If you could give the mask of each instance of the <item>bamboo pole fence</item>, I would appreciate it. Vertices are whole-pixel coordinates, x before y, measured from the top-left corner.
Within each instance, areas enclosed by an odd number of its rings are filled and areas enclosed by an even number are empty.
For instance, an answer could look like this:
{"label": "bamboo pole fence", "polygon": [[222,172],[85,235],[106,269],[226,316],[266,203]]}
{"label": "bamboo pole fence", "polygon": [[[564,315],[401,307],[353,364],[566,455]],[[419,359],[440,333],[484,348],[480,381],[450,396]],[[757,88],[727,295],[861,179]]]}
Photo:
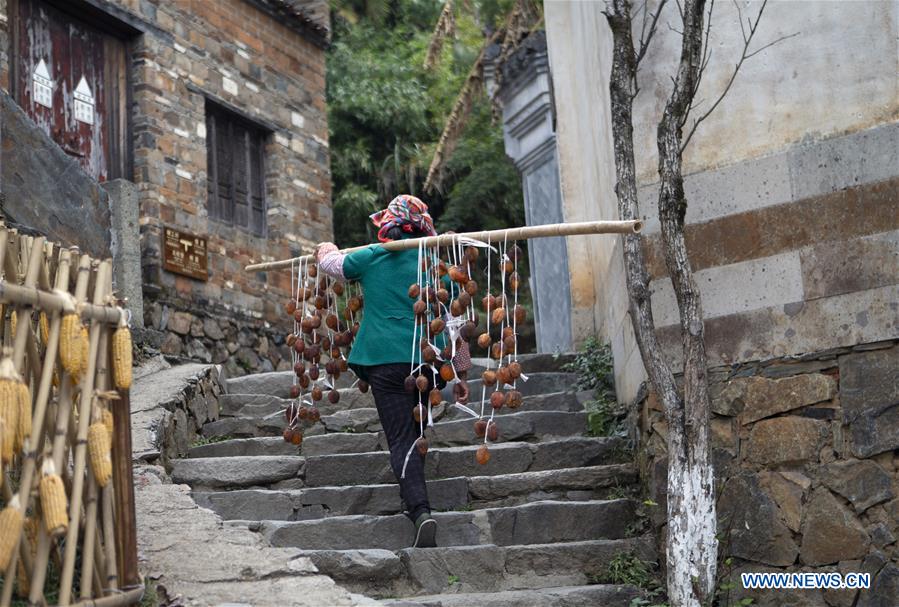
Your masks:
{"label": "bamboo pole fence", "polygon": [[[628,220],[626,221],[602,221],[563,223],[529,226],[495,230],[454,234],[444,234],[435,236],[394,241],[377,245],[391,251],[417,249],[423,241],[425,247],[449,246],[461,238],[475,240],[488,244],[497,242],[523,240],[538,238],[601,234],[631,234],[641,232],[644,223],[639,220]],[[313,255],[309,254],[284,260],[251,264],[245,267],[245,271],[263,271],[289,268],[298,263],[313,261]],[[340,252],[346,253],[367,248],[372,244],[344,249]]]}
{"label": "bamboo pole fence", "polygon": [[[75,248],[65,248],[0,225],[0,472],[0,593],[0,607],[59,605],[115,607],[140,603],[144,589],[137,567],[137,549],[131,457],[130,414],[127,388],[117,389],[111,373],[123,361],[111,355],[118,330],[126,325],[127,316],[113,297],[111,261],[94,259]],[[59,480],[57,494],[47,489],[56,474]],[[17,392],[5,391],[6,385],[14,385]]]}

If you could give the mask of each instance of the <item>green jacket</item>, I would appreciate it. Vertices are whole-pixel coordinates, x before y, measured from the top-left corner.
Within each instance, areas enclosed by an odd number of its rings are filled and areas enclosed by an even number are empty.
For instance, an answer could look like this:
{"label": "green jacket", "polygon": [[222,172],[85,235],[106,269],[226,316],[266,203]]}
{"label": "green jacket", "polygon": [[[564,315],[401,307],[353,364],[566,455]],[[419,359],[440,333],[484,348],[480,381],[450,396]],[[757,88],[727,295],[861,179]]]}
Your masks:
{"label": "green jacket", "polygon": [[[370,366],[383,364],[420,362],[420,351],[418,344],[421,336],[417,334],[413,350],[414,314],[412,308],[414,301],[408,297],[408,288],[417,280],[418,251],[414,249],[390,253],[376,244],[347,255],[343,263],[343,274],[349,280],[358,280],[362,287],[364,304],[361,326],[352,347],[348,361],[352,365]],[[446,345],[442,334],[434,342],[440,349]]]}

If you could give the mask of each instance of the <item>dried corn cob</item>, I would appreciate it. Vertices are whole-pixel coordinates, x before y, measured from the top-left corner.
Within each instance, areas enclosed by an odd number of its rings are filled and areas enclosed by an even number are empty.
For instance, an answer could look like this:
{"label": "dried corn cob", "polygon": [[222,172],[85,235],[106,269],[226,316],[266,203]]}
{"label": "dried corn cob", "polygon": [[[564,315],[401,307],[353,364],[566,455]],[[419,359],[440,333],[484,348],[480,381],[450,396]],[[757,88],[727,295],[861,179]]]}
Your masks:
{"label": "dried corn cob", "polygon": [[89,333],[86,326],[82,325],[81,330],[81,373],[85,373],[87,371],[89,362]]}
{"label": "dried corn cob", "polygon": [[101,415],[101,419],[104,425],[107,429],[110,441],[110,445],[111,444],[114,431],[114,419],[113,415],[111,411],[107,409],[103,409]]}
{"label": "dried corn cob", "polygon": [[114,381],[116,388],[123,390],[130,389],[132,381],[132,343],[131,334],[129,328],[124,325],[120,325],[113,334],[112,343]]}
{"label": "dried corn cob", "polygon": [[[27,516],[24,521],[24,536],[23,541],[27,541],[33,560],[36,553],[37,545],[37,535],[39,527],[38,519],[33,516]],[[23,561],[19,559],[17,569],[16,592],[22,598],[27,598],[30,591],[30,579],[25,569]]]}
{"label": "dried corn cob", "polygon": [[68,526],[67,499],[62,479],[56,472],[52,461],[45,460],[43,467],[39,488],[41,508],[45,528],[50,536],[54,537],[65,533]]}
{"label": "dried corn cob", "polygon": [[81,374],[82,354],[83,345],[82,344],[83,337],[81,320],[75,312],[65,314],[62,319],[59,343],[59,352],[60,358],[63,368],[73,379],[77,380]]}
{"label": "dried corn cob", "polygon": [[15,452],[19,424],[20,398],[18,384],[21,382],[10,357],[6,356],[0,362],[0,459],[4,462],[10,462]]}
{"label": "dried corn cob", "polygon": [[7,506],[0,514],[0,571],[5,571],[8,567],[13,554],[17,546],[22,532],[24,516],[21,507],[18,495],[14,495],[12,499]]}
{"label": "dried corn cob", "polygon": [[36,551],[37,545],[37,539],[39,528],[39,522],[36,516],[32,515],[25,518],[23,528],[24,528],[25,538],[29,543],[29,547],[33,555]]}
{"label": "dried corn cob", "polygon": [[40,335],[41,341],[46,348],[49,338],[49,322],[46,313],[40,311],[39,319]]}
{"label": "dried corn cob", "polygon": [[27,598],[30,591],[30,580],[21,559],[17,563],[15,594],[21,598]]}
{"label": "dried corn cob", "polygon": [[32,403],[30,391],[28,385],[21,381],[16,383],[16,388],[18,408],[15,443],[15,449],[20,452],[23,448],[26,440],[30,438],[32,430]]}
{"label": "dried corn cob", "polygon": [[105,487],[109,481],[112,475],[112,470],[110,438],[106,425],[99,421],[91,424],[88,435],[88,447],[92,471],[97,482],[100,487]]}

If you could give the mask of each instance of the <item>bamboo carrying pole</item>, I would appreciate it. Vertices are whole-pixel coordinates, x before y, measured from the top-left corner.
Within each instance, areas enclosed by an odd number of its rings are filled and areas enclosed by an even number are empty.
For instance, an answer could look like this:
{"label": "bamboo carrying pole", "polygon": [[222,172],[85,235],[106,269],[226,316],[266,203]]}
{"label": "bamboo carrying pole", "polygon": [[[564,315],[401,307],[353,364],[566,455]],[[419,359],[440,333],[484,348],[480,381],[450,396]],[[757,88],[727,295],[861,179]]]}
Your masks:
{"label": "bamboo carrying pole", "polygon": [[[627,221],[600,221],[551,224],[455,234],[446,234],[430,237],[414,238],[378,244],[388,251],[396,251],[418,248],[423,240],[425,247],[444,246],[452,245],[458,238],[468,238],[486,243],[533,239],[537,238],[600,234],[629,234],[641,232],[644,223],[638,219]],[[252,264],[245,267],[245,271],[261,271],[288,268],[295,264],[310,261],[312,254],[279,261]],[[363,249],[373,245],[366,245],[341,250],[345,253]]]}

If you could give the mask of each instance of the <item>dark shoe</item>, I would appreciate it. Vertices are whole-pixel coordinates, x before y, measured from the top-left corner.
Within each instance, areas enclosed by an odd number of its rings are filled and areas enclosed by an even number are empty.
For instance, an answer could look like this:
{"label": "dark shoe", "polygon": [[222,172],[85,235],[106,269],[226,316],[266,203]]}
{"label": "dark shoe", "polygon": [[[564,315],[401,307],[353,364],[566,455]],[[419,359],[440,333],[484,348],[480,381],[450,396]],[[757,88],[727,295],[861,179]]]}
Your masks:
{"label": "dark shoe", "polygon": [[429,512],[425,512],[419,516],[415,522],[416,538],[413,547],[418,548],[429,548],[436,547],[436,522],[431,516]]}

